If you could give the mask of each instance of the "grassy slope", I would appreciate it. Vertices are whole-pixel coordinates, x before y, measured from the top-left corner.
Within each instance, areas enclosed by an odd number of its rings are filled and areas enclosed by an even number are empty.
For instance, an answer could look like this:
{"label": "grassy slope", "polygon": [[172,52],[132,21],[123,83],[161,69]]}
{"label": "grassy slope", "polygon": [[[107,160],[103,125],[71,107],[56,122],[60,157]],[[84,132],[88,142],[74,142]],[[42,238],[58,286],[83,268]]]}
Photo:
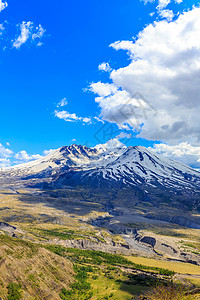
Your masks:
{"label": "grassy slope", "polygon": [[128,258],[131,262],[144,265],[151,267],[155,267],[167,269],[173,271],[177,273],[183,274],[196,275],[200,275],[200,266],[198,266],[187,263],[176,262],[164,261],[159,260],[140,257],[129,256]]}
{"label": "grassy slope", "polygon": [[[55,198],[47,197],[30,193],[28,190],[17,194],[12,191],[1,191],[0,212],[1,220],[17,226],[27,232],[27,237],[34,242],[40,242],[41,246],[20,240],[20,235],[15,239],[6,236],[0,235],[0,296],[4,298],[7,293],[7,286],[9,282],[22,282],[23,299],[61,299],[59,295],[63,288],[69,289],[70,282],[72,283],[74,279],[73,265],[78,265],[80,267],[92,266],[93,272],[88,272],[85,281],[90,284],[90,289],[84,293],[82,289],[79,294],[76,288],[74,295],[66,299],[86,299],[89,297],[94,300],[111,299],[117,300],[126,299],[128,300],[149,289],[155,282],[160,283],[163,279],[163,275],[159,275],[155,268],[156,267],[166,268],[172,270],[168,264],[159,265],[161,261],[150,262],[142,259],[134,261],[134,263],[143,264],[144,268],[138,270],[137,266],[118,261],[113,265],[113,258],[109,257],[110,261],[105,258],[99,260],[100,253],[92,251],[78,252],[68,249],[66,253],[62,251],[57,253],[54,248],[45,249],[44,246],[47,240],[56,237],[61,239],[76,238],[91,238],[97,237],[103,240],[106,237],[111,237],[102,229],[99,236],[99,231],[94,229],[92,226],[82,222],[82,217],[87,218],[91,215],[100,215],[104,213],[102,205],[93,203],[77,201],[73,199],[74,195],[70,195],[68,199],[59,200],[61,204],[65,203],[63,211],[55,202]],[[199,274],[196,266],[190,265],[191,270],[191,274]],[[172,264],[178,268],[172,269],[176,272],[180,272],[180,265]],[[111,236],[115,241],[121,240],[119,236]],[[198,241],[197,233],[193,232],[196,241]],[[170,232],[181,235],[177,233],[171,227]],[[180,233],[186,237],[184,232]],[[154,230],[159,230],[159,228],[154,228]],[[196,285],[200,285],[197,280]],[[167,234],[167,230],[163,234]]]}
{"label": "grassy slope", "polygon": [[10,282],[21,283],[24,299],[34,299],[37,295],[38,299],[59,299],[59,292],[63,287],[68,288],[73,279],[73,267],[71,262],[37,245],[29,243],[11,237],[0,235],[0,242],[0,296],[6,299],[7,291],[7,287]]}

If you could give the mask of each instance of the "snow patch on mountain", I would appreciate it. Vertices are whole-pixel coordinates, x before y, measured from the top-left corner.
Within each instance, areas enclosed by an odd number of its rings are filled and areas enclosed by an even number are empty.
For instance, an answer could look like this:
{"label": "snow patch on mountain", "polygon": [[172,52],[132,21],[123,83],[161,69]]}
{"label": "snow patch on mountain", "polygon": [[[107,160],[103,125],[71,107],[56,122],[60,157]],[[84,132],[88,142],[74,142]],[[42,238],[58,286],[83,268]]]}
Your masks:
{"label": "snow patch on mountain", "polygon": [[35,161],[30,162],[12,167],[0,172],[0,178],[24,178],[33,176],[36,178],[52,178],[60,175],[64,176],[69,172],[76,173],[79,182],[85,179],[90,180],[96,178],[99,182],[103,181],[119,183],[130,186],[135,185],[145,185],[153,187],[160,185],[168,188],[183,189],[199,189],[200,185],[200,173],[190,167],[175,161],[158,155],[146,148],[141,146],[131,147],[102,147],[102,146],[91,148],[84,146],[73,144],[74,145],[62,147],[53,151],[46,156]]}

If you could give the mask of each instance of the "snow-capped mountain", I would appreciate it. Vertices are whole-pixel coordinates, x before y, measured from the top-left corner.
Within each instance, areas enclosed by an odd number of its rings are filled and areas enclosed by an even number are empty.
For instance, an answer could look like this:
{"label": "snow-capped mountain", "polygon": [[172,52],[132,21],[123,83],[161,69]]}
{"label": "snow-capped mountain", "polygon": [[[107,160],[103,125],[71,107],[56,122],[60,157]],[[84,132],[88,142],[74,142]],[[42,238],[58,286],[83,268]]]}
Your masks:
{"label": "snow-capped mountain", "polygon": [[21,180],[30,182],[37,179],[41,182],[46,182],[57,185],[86,185],[98,187],[101,186],[117,186],[122,185],[126,186],[155,187],[162,187],[180,190],[200,191],[200,173],[190,167],[178,162],[163,157],[158,155],[144,147],[139,146],[133,147],[126,147],[107,149],[101,147],[89,148],[84,146],[73,144],[74,145],[59,148],[48,155],[38,160],[12,167],[0,172],[0,180]]}

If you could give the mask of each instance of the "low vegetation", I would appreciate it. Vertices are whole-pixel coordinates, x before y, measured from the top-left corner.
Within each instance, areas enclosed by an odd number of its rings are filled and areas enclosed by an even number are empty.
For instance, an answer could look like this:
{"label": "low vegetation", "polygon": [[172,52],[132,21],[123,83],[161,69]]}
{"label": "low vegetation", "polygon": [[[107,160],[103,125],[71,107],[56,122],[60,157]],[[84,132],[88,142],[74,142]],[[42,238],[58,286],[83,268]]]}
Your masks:
{"label": "low vegetation", "polygon": [[111,265],[116,266],[122,266],[129,267],[129,266],[135,269],[136,270],[148,270],[155,271],[161,275],[169,276],[173,276],[175,274],[174,271],[168,270],[169,269],[160,268],[153,266],[144,265],[135,263],[124,257],[116,254],[112,254],[98,251],[86,250],[74,249],[70,248],[66,248],[59,246],[47,245],[49,246],[46,246],[47,249],[52,251],[57,254],[68,258],[74,261],[81,263],[92,263],[97,265],[101,265],[102,263]]}
{"label": "low vegetation", "polygon": [[[8,233],[0,235],[0,262],[1,266],[0,281],[0,298],[10,300],[26,299],[31,300],[53,299],[72,300],[104,300],[108,299],[121,300],[142,299],[155,300],[153,299],[164,300],[163,295],[167,296],[166,300],[187,300],[196,299],[195,296],[185,293],[185,288],[177,287],[174,274],[180,271],[180,267],[174,263],[175,269],[167,262],[145,260],[139,257],[129,257],[97,251],[73,249],[48,244],[50,240],[57,238],[63,240],[85,238],[97,239],[103,242],[108,238],[120,242],[120,237],[108,233],[102,229],[95,232],[92,223],[85,223],[85,218],[90,222],[92,218],[104,213],[104,206],[107,200],[107,194],[102,195],[101,191],[93,194],[91,190],[67,191],[67,196],[56,190],[47,195],[35,194],[28,191],[21,191],[17,194],[10,191],[4,191],[0,205],[1,219],[22,229],[25,233],[17,233],[17,238],[11,238]],[[152,231],[184,238],[188,235],[180,228],[176,229],[172,227],[159,229],[155,226]],[[197,266],[181,264],[192,274],[198,274]],[[120,203],[125,200],[120,192],[112,197]],[[137,209],[145,212],[145,208],[138,199]],[[190,235],[196,237],[193,241],[200,242],[194,229]],[[198,251],[195,245],[181,245],[190,248],[194,251]],[[60,210],[61,205],[69,211]],[[107,191],[111,197],[112,191]],[[142,226],[135,224],[136,228]],[[194,284],[198,287],[198,281]],[[176,298],[180,294],[182,298]]]}
{"label": "low vegetation", "polygon": [[22,296],[21,285],[22,284],[18,284],[16,283],[10,282],[8,285],[7,290],[8,288],[8,294],[7,299],[10,300],[20,300]]}
{"label": "low vegetation", "polygon": [[151,300],[188,300],[197,299],[195,296],[191,295],[185,295],[187,294],[183,288],[182,287],[172,284],[170,285],[164,286],[162,285],[154,288],[144,294],[145,295],[140,298]]}

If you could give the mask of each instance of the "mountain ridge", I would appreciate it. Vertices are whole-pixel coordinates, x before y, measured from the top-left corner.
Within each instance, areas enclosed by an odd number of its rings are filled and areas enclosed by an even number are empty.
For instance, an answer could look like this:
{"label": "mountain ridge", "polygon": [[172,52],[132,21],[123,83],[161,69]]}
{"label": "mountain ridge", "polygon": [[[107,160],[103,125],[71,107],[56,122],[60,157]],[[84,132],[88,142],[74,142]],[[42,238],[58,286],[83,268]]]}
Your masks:
{"label": "mountain ridge", "polygon": [[68,184],[73,180],[73,185],[88,185],[91,181],[91,186],[103,186],[108,184],[110,187],[118,185],[122,186],[159,187],[157,186],[175,190],[182,190],[196,192],[200,192],[200,174],[199,172],[184,164],[161,156],[146,148],[141,146],[132,146],[106,149],[100,146],[92,148],[74,144],[70,146],[64,146],[53,151],[46,156],[40,159],[6,169],[0,172],[0,181],[6,178],[10,180],[23,179],[23,181],[35,178],[56,184]]}

